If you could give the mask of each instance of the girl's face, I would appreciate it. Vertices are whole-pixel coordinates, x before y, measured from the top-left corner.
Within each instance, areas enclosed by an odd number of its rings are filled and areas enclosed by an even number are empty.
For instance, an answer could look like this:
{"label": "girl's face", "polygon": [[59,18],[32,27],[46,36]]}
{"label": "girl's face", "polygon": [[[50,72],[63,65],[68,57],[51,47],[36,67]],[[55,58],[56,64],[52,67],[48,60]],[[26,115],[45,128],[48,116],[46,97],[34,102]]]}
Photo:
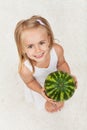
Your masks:
{"label": "girl's face", "polygon": [[46,30],[40,27],[38,28],[32,29],[25,31],[22,35],[23,44],[24,48],[24,53],[26,53],[28,57],[32,60],[37,61],[35,62],[40,62],[44,60],[47,56],[47,53],[48,55],[50,49],[49,46],[50,42],[50,38],[47,33]]}

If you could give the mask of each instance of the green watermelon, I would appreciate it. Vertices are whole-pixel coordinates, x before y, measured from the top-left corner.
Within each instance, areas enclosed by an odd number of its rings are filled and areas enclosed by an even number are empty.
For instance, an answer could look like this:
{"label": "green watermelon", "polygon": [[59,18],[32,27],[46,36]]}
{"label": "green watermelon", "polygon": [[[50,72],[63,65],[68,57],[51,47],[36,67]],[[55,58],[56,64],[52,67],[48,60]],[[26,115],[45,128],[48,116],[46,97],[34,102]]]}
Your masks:
{"label": "green watermelon", "polygon": [[45,92],[47,96],[55,101],[63,101],[67,100],[71,97],[72,97],[75,91],[76,85],[73,77],[67,73],[62,71],[56,71],[51,73],[50,73],[45,80],[44,84],[45,90]]}

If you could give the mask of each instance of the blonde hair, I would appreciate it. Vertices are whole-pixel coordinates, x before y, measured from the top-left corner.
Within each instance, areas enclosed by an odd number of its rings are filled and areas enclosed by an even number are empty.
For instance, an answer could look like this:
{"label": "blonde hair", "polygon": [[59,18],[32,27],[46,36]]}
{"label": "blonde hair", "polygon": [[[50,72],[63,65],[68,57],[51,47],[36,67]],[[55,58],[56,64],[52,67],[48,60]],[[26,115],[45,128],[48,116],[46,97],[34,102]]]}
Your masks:
{"label": "blonde hair", "polygon": [[41,26],[46,29],[47,33],[50,37],[50,49],[52,47],[54,40],[53,32],[52,31],[50,25],[46,19],[40,16],[36,15],[32,16],[31,18],[24,20],[19,21],[16,26],[14,34],[15,39],[16,43],[19,56],[20,61],[20,65],[22,65],[23,61],[27,59],[28,59],[31,64],[33,68],[34,71],[34,67],[31,60],[26,56],[27,55],[23,53],[22,45],[22,41],[21,36],[23,31],[28,30],[32,28],[37,28]]}

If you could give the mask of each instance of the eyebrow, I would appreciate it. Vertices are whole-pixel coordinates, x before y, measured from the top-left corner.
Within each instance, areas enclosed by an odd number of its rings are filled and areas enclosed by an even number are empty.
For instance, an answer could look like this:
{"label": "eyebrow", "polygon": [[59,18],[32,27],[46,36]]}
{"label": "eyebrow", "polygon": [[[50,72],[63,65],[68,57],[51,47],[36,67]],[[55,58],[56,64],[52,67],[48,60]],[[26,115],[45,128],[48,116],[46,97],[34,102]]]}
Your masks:
{"label": "eyebrow", "polygon": [[45,42],[47,40],[40,40],[42,41],[38,41],[41,42]]}
{"label": "eyebrow", "polygon": [[31,44],[25,45],[26,47],[34,45],[35,44],[29,43]]}
{"label": "eyebrow", "polygon": [[[34,43],[30,43],[29,41],[29,44],[25,43],[25,47],[27,47],[33,45],[34,45]],[[37,43],[43,42],[46,42],[46,40],[41,40]]]}
{"label": "eyebrow", "polygon": [[[47,41],[45,40],[40,40],[38,43]],[[29,43],[29,45],[33,45],[35,43]]]}

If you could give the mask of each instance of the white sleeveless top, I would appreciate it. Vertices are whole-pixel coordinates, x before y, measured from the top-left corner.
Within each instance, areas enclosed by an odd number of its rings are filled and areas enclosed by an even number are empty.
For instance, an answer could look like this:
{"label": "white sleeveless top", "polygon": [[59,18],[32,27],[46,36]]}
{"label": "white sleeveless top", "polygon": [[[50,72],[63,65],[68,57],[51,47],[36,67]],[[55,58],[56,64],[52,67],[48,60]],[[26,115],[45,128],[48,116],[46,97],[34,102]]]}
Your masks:
{"label": "white sleeveless top", "polygon": [[[44,87],[44,82],[48,74],[52,72],[57,70],[57,66],[58,58],[54,49],[53,47],[50,52],[50,63],[48,68],[40,68],[35,66],[35,71],[33,75],[38,82],[39,82],[42,87]],[[28,102],[34,102],[37,108],[39,109],[43,109],[45,105],[45,101],[46,101],[40,94],[32,90],[27,87],[25,87],[25,97]],[[24,65],[32,71],[32,67],[28,61],[27,59],[24,63]]]}

